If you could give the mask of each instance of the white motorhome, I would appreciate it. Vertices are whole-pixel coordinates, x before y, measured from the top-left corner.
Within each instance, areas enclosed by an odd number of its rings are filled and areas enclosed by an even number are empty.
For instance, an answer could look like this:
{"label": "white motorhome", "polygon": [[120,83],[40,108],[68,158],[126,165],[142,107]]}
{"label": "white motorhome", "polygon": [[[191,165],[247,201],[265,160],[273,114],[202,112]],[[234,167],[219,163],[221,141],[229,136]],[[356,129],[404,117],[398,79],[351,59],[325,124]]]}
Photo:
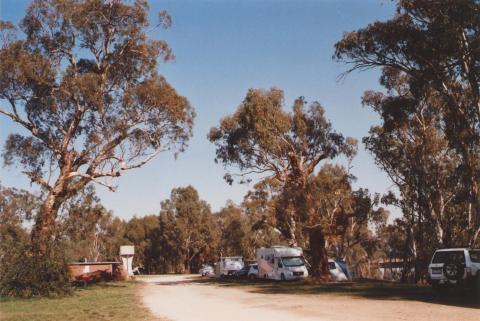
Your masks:
{"label": "white motorhome", "polygon": [[215,275],[218,277],[222,277],[232,275],[237,271],[242,269],[244,266],[244,261],[242,256],[236,256],[234,257],[221,257],[219,263],[218,261],[215,265]]}
{"label": "white motorhome", "polygon": [[307,277],[308,273],[303,257],[303,250],[299,247],[275,246],[267,248],[261,248],[257,249],[256,253],[258,268],[258,277],[262,278],[280,280],[288,280],[299,279]]}

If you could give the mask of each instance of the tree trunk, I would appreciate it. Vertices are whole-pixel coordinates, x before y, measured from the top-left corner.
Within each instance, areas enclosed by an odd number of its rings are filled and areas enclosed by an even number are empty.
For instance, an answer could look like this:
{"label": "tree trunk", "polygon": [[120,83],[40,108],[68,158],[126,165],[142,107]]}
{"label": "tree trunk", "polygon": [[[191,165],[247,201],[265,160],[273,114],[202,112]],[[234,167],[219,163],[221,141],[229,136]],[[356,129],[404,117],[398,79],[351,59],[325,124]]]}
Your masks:
{"label": "tree trunk", "polygon": [[475,210],[476,214],[475,218],[476,218],[472,225],[473,227],[472,235],[471,240],[470,242],[472,247],[473,247],[479,235],[480,229],[480,196],[478,192],[478,185],[477,183],[474,179],[472,185],[472,191],[474,200],[473,201],[475,205]]}
{"label": "tree trunk", "polygon": [[324,234],[320,228],[316,228],[309,231],[309,236],[311,256],[312,274],[313,277],[321,278],[325,278],[329,279],[330,275],[328,265],[328,257],[327,252],[325,246],[326,244]]}
{"label": "tree trunk", "polygon": [[298,246],[298,242],[296,236],[296,223],[293,212],[290,216],[289,221],[290,219],[289,226],[289,237],[288,242],[289,246],[293,247],[297,247]]}
{"label": "tree trunk", "polygon": [[50,192],[41,207],[36,220],[34,228],[33,228],[31,237],[34,248],[41,255],[45,254],[47,250],[48,245],[52,239],[53,234],[55,225],[55,221],[59,209],[61,204],[57,196],[54,192]]}
{"label": "tree trunk", "polygon": [[476,247],[475,246],[476,241],[480,235],[480,226],[479,226],[470,242],[470,247],[472,248]]}

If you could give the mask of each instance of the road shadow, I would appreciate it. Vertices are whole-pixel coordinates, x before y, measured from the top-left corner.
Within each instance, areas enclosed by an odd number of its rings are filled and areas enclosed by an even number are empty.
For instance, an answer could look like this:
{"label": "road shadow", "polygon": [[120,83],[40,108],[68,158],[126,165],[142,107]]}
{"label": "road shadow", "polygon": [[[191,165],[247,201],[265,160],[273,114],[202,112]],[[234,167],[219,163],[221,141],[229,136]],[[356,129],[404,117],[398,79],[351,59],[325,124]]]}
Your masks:
{"label": "road shadow", "polygon": [[378,300],[399,300],[414,301],[460,307],[480,309],[480,290],[445,289],[441,292],[437,292],[427,285],[406,284],[393,282],[375,281],[370,280],[366,281],[346,282],[313,284],[311,280],[282,282],[258,280],[253,281],[249,280],[205,278],[200,280],[196,280],[196,283],[209,284],[220,286],[231,286],[244,287],[249,291],[254,293],[273,294],[333,295],[344,295],[354,297]]}

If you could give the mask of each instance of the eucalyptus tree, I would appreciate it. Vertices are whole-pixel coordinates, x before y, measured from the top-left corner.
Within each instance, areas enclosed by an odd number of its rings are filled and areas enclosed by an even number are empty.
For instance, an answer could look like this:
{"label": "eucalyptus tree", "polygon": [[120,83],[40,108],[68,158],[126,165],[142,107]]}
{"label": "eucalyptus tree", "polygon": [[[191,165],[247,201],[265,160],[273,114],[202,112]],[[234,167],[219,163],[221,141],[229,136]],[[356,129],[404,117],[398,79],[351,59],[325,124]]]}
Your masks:
{"label": "eucalyptus tree", "polygon": [[251,259],[255,257],[255,249],[250,248],[250,244],[252,233],[251,225],[247,217],[241,208],[232,203],[227,203],[219,212],[215,214],[220,234],[219,254],[223,256],[235,256],[240,255]]}
{"label": "eucalyptus tree", "polygon": [[422,101],[429,97],[436,96],[435,111],[440,119],[441,129],[444,133],[449,146],[453,147],[461,157],[461,164],[458,168],[464,184],[468,190],[466,217],[468,221],[468,232],[472,244],[480,232],[480,99],[479,78],[480,42],[478,42],[480,26],[480,2],[476,0],[454,0],[440,1],[418,0],[398,0],[397,5],[397,13],[392,19],[382,22],[375,22],[365,27],[352,32],[345,33],[342,40],[337,43],[334,57],[353,65],[349,71],[380,67],[384,76],[394,71],[405,77],[410,94],[409,101],[402,107],[400,102],[406,102],[402,95],[396,95],[389,98],[399,102],[396,110],[401,113],[414,113],[425,107]]}
{"label": "eucalyptus tree", "polygon": [[[462,183],[462,163],[461,156],[449,144],[442,127],[442,119],[438,112],[438,100],[435,96],[419,101],[412,99],[409,90],[393,89],[388,84],[391,93],[367,92],[363,98],[364,104],[373,108],[382,117],[382,124],[371,128],[368,136],[363,140],[367,149],[374,155],[375,162],[386,172],[398,189],[402,198],[406,200],[403,207],[408,203],[415,209],[416,216],[414,224],[433,224],[433,231],[432,240],[436,245],[449,246],[464,244],[468,242],[462,234],[464,229],[468,229],[468,216],[458,214],[468,210],[467,206],[462,206],[468,198],[468,191]],[[390,81],[395,82],[396,76],[390,76]]]}
{"label": "eucalyptus tree", "polygon": [[190,272],[200,267],[200,263],[207,262],[213,262],[216,257],[217,244],[219,235],[214,217],[211,212],[209,204],[205,201],[200,199],[197,190],[191,186],[172,189],[170,198],[161,203],[160,223],[169,221],[170,231],[164,231],[165,235],[160,235],[159,243],[163,243],[162,237],[170,238],[169,243],[174,244],[172,253],[174,260],[182,263],[182,272]]}
{"label": "eucalyptus tree", "polygon": [[[0,22],[0,99],[0,114],[16,124],[20,133],[9,134],[3,154],[6,165],[19,165],[32,182],[40,186],[46,195],[33,230],[33,237],[43,252],[51,236],[57,213],[62,204],[90,183],[96,183],[115,191],[114,180],[126,171],[143,166],[161,152],[169,150],[183,151],[191,134],[194,112],[188,100],[179,94],[157,71],[158,63],[173,59],[172,51],[165,41],[155,40],[149,35],[154,29],[170,27],[171,17],[165,12],[160,12],[158,22],[151,28],[148,17],[149,9],[147,0],[131,2],[98,0],[33,0],[17,30],[10,22]],[[21,31],[25,34],[21,37],[15,37]]]}
{"label": "eucalyptus tree", "polygon": [[[353,157],[356,152],[356,141],[351,138],[345,138],[334,130],[331,124],[325,117],[323,107],[317,102],[308,104],[303,97],[296,99],[291,112],[284,111],[284,93],[279,89],[266,90],[250,89],[235,113],[222,119],[218,127],[212,128],[207,138],[216,145],[216,161],[236,170],[225,175],[226,180],[230,183],[240,176],[242,182],[249,181],[253,178],[260,180],[268,179],[280,184],[281,195],[277,217],[281,223],[279,227],[290,245],[294,246],[298,245],[298,235],[303,232],[297,223],[305,222],[306,213],[300,210],[305,194],[309,179],[321,162],[343,154],[348,157]],[[313,228],[309,234],[315,233]]]}

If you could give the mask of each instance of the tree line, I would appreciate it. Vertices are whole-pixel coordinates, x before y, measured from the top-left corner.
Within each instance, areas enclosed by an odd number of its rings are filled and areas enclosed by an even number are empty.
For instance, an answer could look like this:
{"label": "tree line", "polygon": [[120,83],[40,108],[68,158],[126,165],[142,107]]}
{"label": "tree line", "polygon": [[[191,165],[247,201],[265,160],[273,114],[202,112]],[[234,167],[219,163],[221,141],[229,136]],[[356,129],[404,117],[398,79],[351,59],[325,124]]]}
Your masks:
{"label": "tree line", "polygon": [[[73,252],[93,258],[108,257],[120,240],[129,240],[141,249],[140,264],[153,271],[187,271],[197,268],[200,263],[236,251],[251,258],[253,247],[275,241],[306,248],[314,277],[328,276],[327,258],[331,256],[350,260],[352,264],[369,261],[377,255],[398,259],[415,267],[414,279],[419,279],[433,250],[438,247],[477,246],[480,230],[480,121],[479,58],[480,2],[476,0],[398,0],[394,17],[347,33],[335,44],[333,59],[350,66],[344,75],[372,68],[379,68],[382,91],[366,91],[361,102],[380,115],[380,124],[373,125],[362,143],[396,187],[396,192],[379,195],[362,188],[354,189],[352,167],[337,164],[339,156],[351,163],[358,148],[357,140],[337,132],[326,116],[322,104],[299,97],[289,109],[279,88],[249,90],[235,112],[224,117],[207,135],[216,148],[215,161],[226,167],[226,183],[254,183],[241,205],[230,204],[215,215],[192,187],[174,189],[169,200],[162,201],[160,214],[123,222],[104,209],[91,189],[94,184],[115,191],[115,179],[126,171],[141,167],[162,152],[183,152],[191,136],[195,113],[189,101],[177,92],[158,71],[159,63],[173,59],[173,53],[165,41],[150,39],[146,31],[170,27],[172,17],[161,11],[152,27],[148,18],[149,2],[34,0],[18,27],[9,22],[0,21],[0,114],[14,123],[22,131],[8,135],[3,152],[4,164],[22,167],[23,172],[41,191],[36,202],[12,212],[34,218],[32,232],[27,236],[14,223],[11,232],[20,238],[29,239],[29,257],[43,258],[62,241],[77,245],[65,246]],[[32,196],[24,191],[2,188],[5,209]],[[384,205],[393,205],[401,210],[403,216],[389,223]],[[85,238],[86,233],[94,228],[94,238]],[[86,223],[85,232],[77,228]],[[86,239],[95,243],[82,245]]]}
{"label": "tree line", "polygon": [[[271,195],[265,190],[266,186],[257,186],[255,190],[247,194],[243,202],[238,205],[230,201],[216,213],[212,211],[209,204],[200,198],[195,188],[191,186],[174,188],[169,198],[161,202],[161,209],[159,213],[123,220],[115,216],[102,205],[93,188],[88,188],[68,203],[59,214],[54,237],[62,246],[61,252],[68,262],[83,261],[119,261],[119,245],[135,245],[134,266],[139,266],[144,273],[179,273],[196,272],[204,264],[212,264],[218,260],[220,256],[244,256],[246,260],[255,260],[255,252],[258,247],[289,243],[273,222],[275,209]],[[2,224],[0,236],[0,257],[6,262],[28,246],[31,241],[28,226],[40,209],[43,197],[21,190],[0,186],[0,220]],[[328,246],[331,257],[348,260],[366,271],[366,263],[383,255],[382,241],[368,226],[366,217],[362,222],[343,230],[343,236]],[[336,180],[337,173],[330,173],[340,168],[329,165],[320,176]],[[375,223],[378,231],[386,226],[386,213],[382,212]],[[362,190],[352,193],[358,198],[366,196]],[[331,210],[327,205],[325,211]],[[11,268],[4,264],[5,269]],[[368,271],[363,274],[368,277]]]}

